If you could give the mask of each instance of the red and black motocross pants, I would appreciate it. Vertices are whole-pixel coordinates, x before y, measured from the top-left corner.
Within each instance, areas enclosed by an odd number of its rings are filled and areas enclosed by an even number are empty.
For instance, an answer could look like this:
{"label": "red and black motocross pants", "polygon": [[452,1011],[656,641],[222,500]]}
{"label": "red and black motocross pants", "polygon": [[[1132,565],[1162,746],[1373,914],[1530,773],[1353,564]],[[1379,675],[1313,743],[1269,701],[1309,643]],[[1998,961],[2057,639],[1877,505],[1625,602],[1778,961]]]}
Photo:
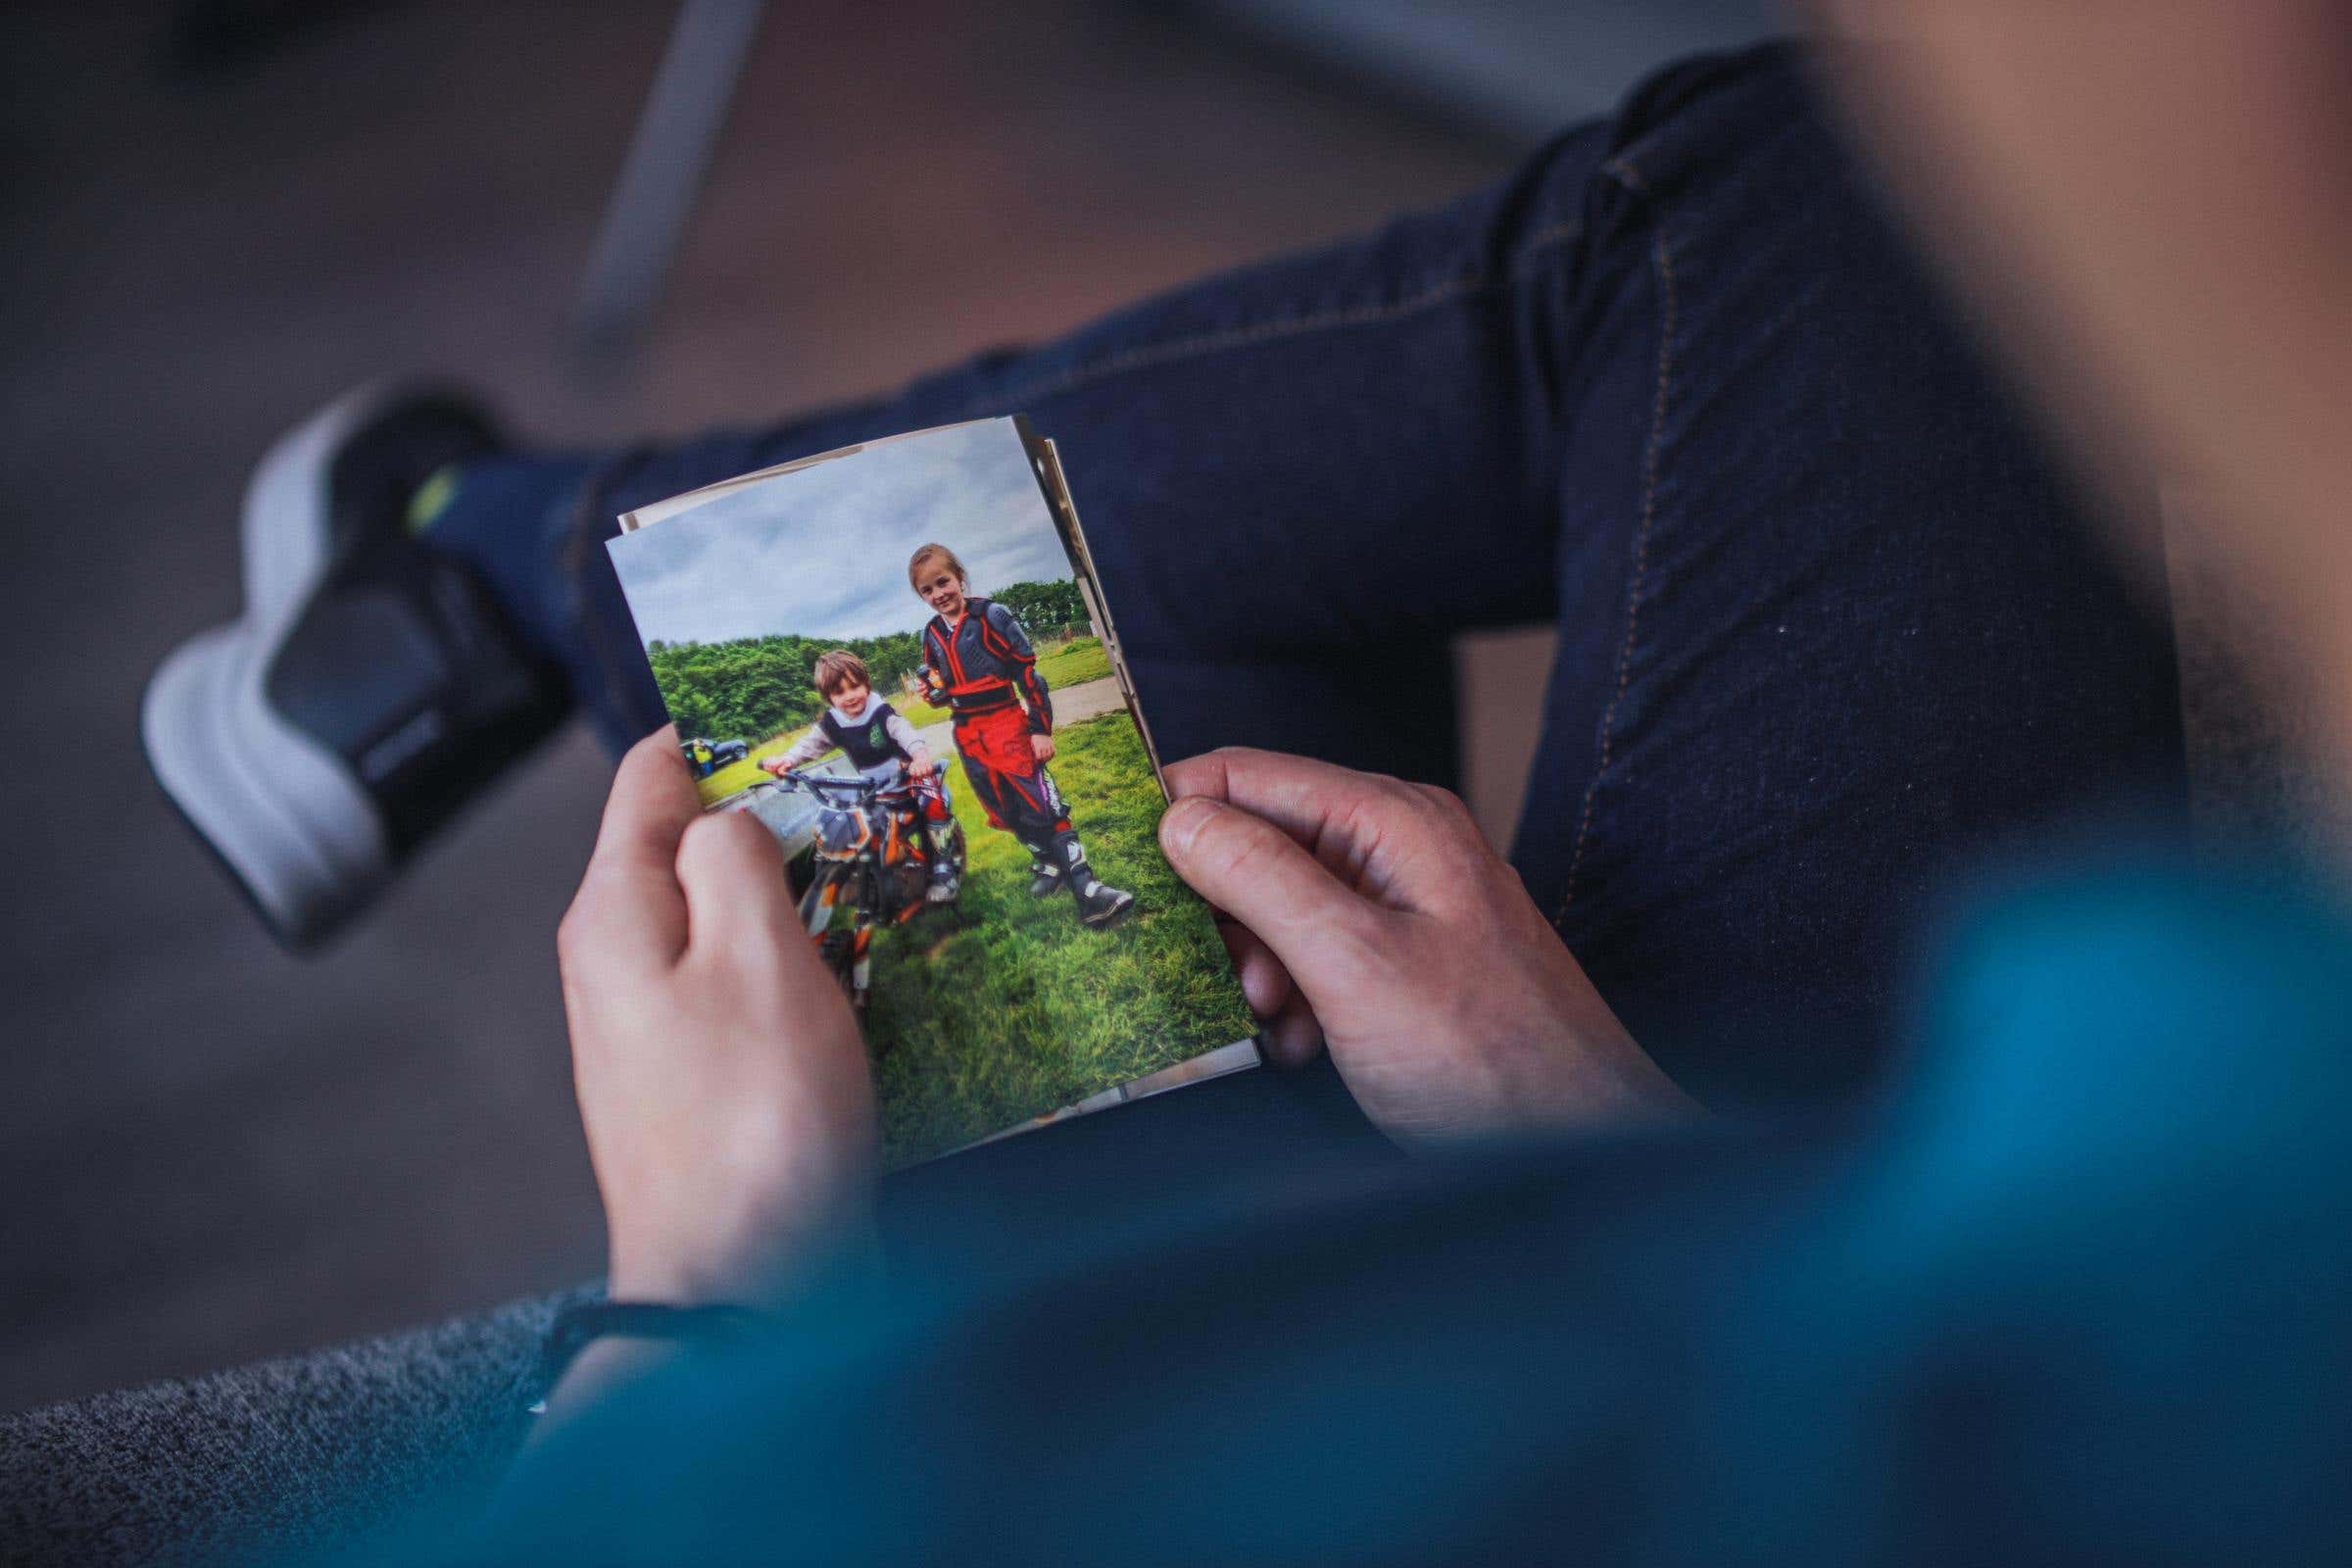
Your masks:
{"label": "red and black motocross pants", "polygon": [[1027,716],[1016,704],[956,716],[953,736],[966,775],[992,826],[1007,831],[1033,850],[1043,850],[1058,835],[1072,832],[1066,806],[1051,775],[1033,753]]}

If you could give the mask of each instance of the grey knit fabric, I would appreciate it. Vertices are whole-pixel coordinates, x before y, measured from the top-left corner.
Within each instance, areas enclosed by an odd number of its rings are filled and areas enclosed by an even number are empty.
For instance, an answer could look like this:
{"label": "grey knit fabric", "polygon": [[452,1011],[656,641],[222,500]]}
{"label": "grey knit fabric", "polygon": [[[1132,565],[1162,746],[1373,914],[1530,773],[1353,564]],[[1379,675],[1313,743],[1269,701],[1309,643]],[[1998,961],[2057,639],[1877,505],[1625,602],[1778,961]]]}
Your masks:
{"label": "grey knit fabric", "polygon": [[311,1551],[437,1496],[480,1497],[494,1482],[528,1431],[526,1408],[543,1333],[560,1305],[594,1293],[586,1287],[469,1317],[308,1354],[0,1417],[0,1562],[117,1564],[231,1561]]}

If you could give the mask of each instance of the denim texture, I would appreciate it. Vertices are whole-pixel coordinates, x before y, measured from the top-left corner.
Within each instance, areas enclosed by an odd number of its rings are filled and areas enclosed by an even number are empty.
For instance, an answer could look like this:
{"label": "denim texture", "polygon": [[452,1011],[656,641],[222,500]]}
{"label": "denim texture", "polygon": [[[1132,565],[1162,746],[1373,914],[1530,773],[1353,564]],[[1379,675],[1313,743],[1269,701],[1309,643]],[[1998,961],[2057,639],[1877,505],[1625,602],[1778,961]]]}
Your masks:
{"label": "denim texture", "polygon": [[[1351,242],[1240,270],[1137,306],[1048,345],[989,354],[881,400],[667,448],[497,464],[462,494],[510,579],[526,579],[604,733],[619,744],[662,717],[599,539],[618,511],[765,465],[926,424],[1025,410],[1058,444],[1163,753],[1248,743],[1441,783],[1455,775],[1451,633],[1550,620],[1562,639],[1512,862],[1629,1027],[1687,1086],[1720,1105],[1818,1101],[1860,1086],[1886,1054],[1905,947],[1937,875],[2008,833],[2130,788],[2173,810],[2185,799],[2177,669],[2167,621],[2134,606],[2055,467],[1826,128],[1793,53],[1770,48],[1675,67],[1641,89],[1614,120],[1564,132],[1502,185]],[[535,541],[512,521],[524,493],[555,532]]]}

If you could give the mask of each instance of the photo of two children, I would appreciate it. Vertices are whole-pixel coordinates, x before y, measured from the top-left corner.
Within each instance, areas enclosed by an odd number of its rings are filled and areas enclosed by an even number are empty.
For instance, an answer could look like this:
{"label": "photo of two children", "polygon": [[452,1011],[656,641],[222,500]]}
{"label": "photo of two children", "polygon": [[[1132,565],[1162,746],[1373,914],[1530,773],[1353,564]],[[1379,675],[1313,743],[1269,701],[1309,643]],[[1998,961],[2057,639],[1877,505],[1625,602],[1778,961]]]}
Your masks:
{"label": "photo of two children", "polygon": [[782,843],[805,923],[859,1012],[875,1067],[889,1163],[926,1158],[1252,1036],[1255,1030],[1209,911],[1168,867],[1154,837],[1166,797],[1105,642],[1011,420],[926,433],[741,487],[615,541],[612,554],[650,662],[709,809],[752,811]]}

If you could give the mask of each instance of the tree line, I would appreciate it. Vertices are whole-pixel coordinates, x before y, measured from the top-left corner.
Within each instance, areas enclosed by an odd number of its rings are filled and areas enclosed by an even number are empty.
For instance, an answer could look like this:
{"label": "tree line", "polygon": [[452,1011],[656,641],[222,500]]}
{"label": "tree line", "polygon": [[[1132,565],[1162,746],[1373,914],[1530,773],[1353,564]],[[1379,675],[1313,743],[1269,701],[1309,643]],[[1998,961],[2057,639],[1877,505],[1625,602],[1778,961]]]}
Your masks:
{"label": "tree line", "polygon": [[[646,646],[653,672],[681,735],[761,740],[813,721],[826,704],[812,684],[815,659],[832,649],[848,649],[865,662],[878,693],[887,700],[898,695],[901,679],[923,662],[918,632],[911,630],[873,638],[824,638],[782,633],[711,643],[655,640]],[[1034,640],[1058,634],[1065,628],[1088,630],[1083,599],[1074,578],[1054,582],[1022,582],[990,595],[1014,612]]]}

